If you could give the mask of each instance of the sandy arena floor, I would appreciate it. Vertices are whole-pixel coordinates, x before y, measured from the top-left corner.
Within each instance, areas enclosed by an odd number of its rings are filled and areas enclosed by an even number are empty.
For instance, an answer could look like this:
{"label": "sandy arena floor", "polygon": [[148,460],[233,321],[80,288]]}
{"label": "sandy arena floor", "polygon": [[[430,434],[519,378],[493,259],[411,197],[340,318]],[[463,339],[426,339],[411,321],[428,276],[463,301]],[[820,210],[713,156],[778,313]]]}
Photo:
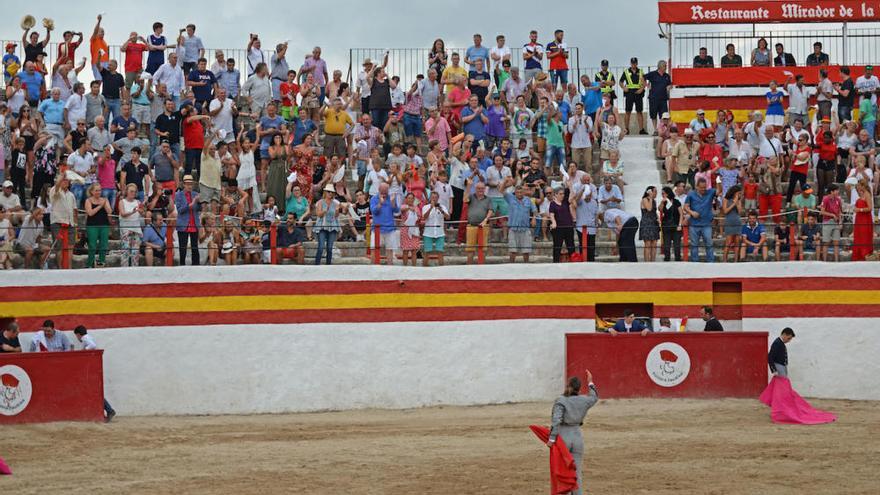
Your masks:
{"label": "sandy arena floor", "polygon": [[[550,403],[460,408],[438,408],[403,411],[366,411],[311,414],[210,417],[120,417],[112,425],[60,423],[47,425],[5,426],[0,429],[0,452],[16,474],[0,479],[0,494],[285,494],[290,493],[345,494],[545,494],[549,491],[546,448],[527,430],[530,423],[548,423]],[[808,427],[772,425],[767,408],[752,400],[697,401],[693,400],[607,400],[596,406],[585,424],[587,494],[877,494],[880,490],[877,464],[880,454],[880,403],[818,400],[813,404],[840,414],[836,424]]]}

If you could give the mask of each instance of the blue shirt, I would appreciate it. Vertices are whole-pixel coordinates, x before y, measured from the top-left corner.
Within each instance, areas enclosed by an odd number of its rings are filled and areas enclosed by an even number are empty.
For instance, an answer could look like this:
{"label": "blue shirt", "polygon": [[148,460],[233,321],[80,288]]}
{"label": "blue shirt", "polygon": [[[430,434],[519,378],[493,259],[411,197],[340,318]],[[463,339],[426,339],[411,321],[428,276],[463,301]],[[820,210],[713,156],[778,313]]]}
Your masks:
{"label": "blue shirt", "polygon": [[[473,120],[463,125],[463,130],[465,134],[469,134],[474,136],[475,141],[484,139],[485,133],[485,125],[482,121],[481,117],[475,117]],[[461,115],[462,119],[475,113],[469,106],[463,109]]]}
{"label": "blue shirt", "polygon": [[531,214],[536,212],[536,208],[531,198],[527,196],[523,196],[523,198],[518,200],[513,193],[507,192],[504,195],[509,207],[508,218],[508,226],[512,229],[530,229]]}
{"label": "blue shirt", "polygon": [[768,104],[766,112],[766,115],[775,115],[784,116],[785,114],[783,107],[783,99],[784,95],[781,91],[773,92],[768,91],[765,96],[768,100]]}
{"label": "blue shirt", "polygon": [[650,100],[663,101],[668,100],[669,97],[668,88],[672,83],[671,78],[668,72],[662,75],[656,70],[648,73],[644,76],[646,81],[651,85],[648,96]]}
{"label": "blue shirt", "polygon": [[765,234],[765,229],[763,225],[759,223],[756,224],[754,228],[749,226],[747,222],[747,224],[743,225],[741,233],[750,242],[755,243],[760,242],[761,236]]}
{"label": "blue shirt", "polygon": [[317,127],[313,121],[309,119],[304,119],[296,118],[294,121],[294,130],[293,145],[296,146],[302,143],[305,136],[317,130]]}
{"label": "blue shirt", "polygon": [[[157,68],[164,63],[164,50],[149,50],[148,53],[146,66],[150,68],[156,67]],[[155,46],[164,45],[168,44],[164,36],[156,36],[155,34],[151,34],[149,38],[149,43]]]}
{"label": "blue shirt", "polygon": [[700,227],[711,226],[713,219],[713,210],[712,208],[716,192],[716,188],[707,189],[706,194],[700,196],[696,190],[690,191],[685,200],[685,204],[689,205],[690,209],[698,213],[700,218],[691,218],[690,225],[696,227]]}
{"label": "blue shirt", "polygon": [[127,119],[120,115],[114,118],[110,125],[115,124],[118,126],[118,130],[115,132],[114,139],[115,140],[121,139],[126,137],[129,127],[133,126],[137,127],[139,124],[137,120],[132,117]]}
{"label": "blue shirt", "polygon": [[228,97],[233,98],[237,98],[240,91],[240,72],[236,69],[229,71],[228,69],[224,69],[217,77],[217,82],[222,88],[226,89]]}
{"label": "blue shirt", "polygon": [[166,245],[166,226],[164,225],[157,229],[152,225],[147,225],[143,230],[143,241],[146,243],[162,245],[162,246]]}
{"label": "blue shirt", "polygon": [[486,183],[485,172],[479,168],[474,172],[469,168],[461,173],[461,177],[462,181],[466,181],[473,176],[475,176],[469,190],[465,193],[472,196],[475,192],[477,182],[481,182]]}
{"label": "blue shirt", "polygon": [[[593,117],[601,106],[602,102],[602,91],[596,91],[586,90],[581,93],[581,100],[585,108],[586,115]],[[594,81],[591,85],[591,87],[598,87],[599,83]]]}
{"label": "blue shirt", "polygon": [[[277,114],[275,118],[263,117],[260,120],[259,125],[263,131],[270,129],[280,129],[284,122],[283,118]],[[261,144],[267,146],[271,145],[272,140],[274,137],[274,135],[267,135],[261,138]]]}
{"label": "blue shirt", "polygon": [[202,102],[210,100],[212,97],[213,87],[216,81],[214,74],[209,70],[202,71],[194,70],[189,73],[188,80],[194,82],[204,82],[208,84],[201,86],[193,86],[192,88],[194,96],[196,100]]}
{"label": "blue shirt", "polygon": [[557,103],[558,109],[561,113],[562,117],[561,121],[565,123],[568,122],[571,110],[571,107],[568,102],[563,101]]}
{"label": "blue shirt", "polygon": [[[477,47],[475,46],[470,46],[466,51],[466,59],[473,61],[481,57],[484,61],[484,65],[483,63],[484,70],[489,67],[489,50],[484,46]],[[470,63],[470,69],[475,69],[475,65]]]}
{"label": "blue shirt", "polygon": [[480,161],[477,168],[481,171],[481,175],[485,177],[485,174],[488,169],[494,165],[494,158],[487,157]]}
{"label": "blue shirt", "polygon": [[29,102],[38,102],[40,95],[39,89],[42,85],[44,80],[43,75],[35,70],[32,75],[23,70],[18,73],[20,78],[22,85],[27,87],[28,91]]}
{"label": "blue shirt", "polygon": [[65,102],[61,100],[56,101],[50,98],[41,102],[38,107],[38,111],[43,115],[45,121],[50,124],[63,124],[64,121],[63,114]]}
{"label": "blue shirt", "polygon": [[394,215],[399,212],[399,207],[390,200],[390,195],[386,197],[385,202],[380,205],[379,202],[380,196],[377,194],[370,199],[370,209],[374,224],[380,226],[380,233],[389,233],[394,232],[397,228],[394,221]]}

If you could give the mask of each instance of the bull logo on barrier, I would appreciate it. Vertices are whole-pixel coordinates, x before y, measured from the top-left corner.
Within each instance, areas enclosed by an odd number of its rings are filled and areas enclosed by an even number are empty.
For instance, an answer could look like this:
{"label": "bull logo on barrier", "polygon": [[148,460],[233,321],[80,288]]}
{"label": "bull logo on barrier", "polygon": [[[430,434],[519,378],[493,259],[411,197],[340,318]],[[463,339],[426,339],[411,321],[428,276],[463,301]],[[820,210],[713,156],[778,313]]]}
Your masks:
{"label": "bull logo on barrier", "polygon": [[691,365],[689,355],[685,349],[680,345],[672,342],[664,342],[654,347],[648,354],[646,360],[646,371],[650,379],[659,386],[666,387],[674,387],[684,382],[689,373]]}
{"label": "bull logo on barrier", "polygon": [[9,416],[14,416],[22,412],[28,405],[31,399],[32,393],[32,385],[28,374],[20,367],[13,365],[0,366],[0,415]]}

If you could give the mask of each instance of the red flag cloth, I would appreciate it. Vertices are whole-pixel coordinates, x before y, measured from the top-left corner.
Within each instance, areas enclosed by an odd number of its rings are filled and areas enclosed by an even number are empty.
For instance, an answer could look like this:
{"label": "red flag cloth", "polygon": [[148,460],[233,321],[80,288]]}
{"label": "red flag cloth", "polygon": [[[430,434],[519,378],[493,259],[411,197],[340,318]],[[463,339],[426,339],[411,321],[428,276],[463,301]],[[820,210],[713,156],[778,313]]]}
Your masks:
{"label": "red flag cloth", "polygon": [[[578,488],[576,466],[573,458],[561,437],[558,437],[550,449],[550,467],[551,495],[566,494]],[[548,442],[550,433],[549,429],[545,427],[531,424],[530,428],[537,437],[545,444]]]}
{"label": "red flag cloth", "polygon": [[0,475],[10,475],[13,473],[5,462],[1,456],[0,458]]}
{"label": "red flag cloth", "polygon": [[771,418],[775,423],[790,424],[821,424],[833,422],[837,419],[835,414],[815,409],[796,392],[791,386],[790,380],[784,377],[774,376],[759,398],[761,402],[771,407]]}

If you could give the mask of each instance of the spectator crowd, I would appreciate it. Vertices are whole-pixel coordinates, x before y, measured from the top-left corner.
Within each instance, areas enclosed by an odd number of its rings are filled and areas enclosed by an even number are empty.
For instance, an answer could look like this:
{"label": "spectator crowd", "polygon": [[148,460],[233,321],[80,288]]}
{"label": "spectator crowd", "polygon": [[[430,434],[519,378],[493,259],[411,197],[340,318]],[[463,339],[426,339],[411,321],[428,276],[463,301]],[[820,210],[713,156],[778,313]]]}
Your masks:
{"label": "spectator crowd", "polygon": [[[853,216],[853,259],[865,259],[873,247],[873,196],[880,186],[875,157],[876,98],[880,84],[870,69],[857,80],[830,81],[826,73],[816,88],[806,87],[799,75],[768,86],[766,112],[756,112],[749,122],[735,122],[732,112],[719,111],[713,123],[702,112],[683,130],[670,121],[668,101],[672,83],[665,61],[646,72],[635,57],[619,77],[610,71],[607,59],[595,75],[573,73],[564,31],[530,32],[516,61],[504,34],[487,47],[479,33],[463,52],[448,51],[440,38],[431,45],[422,73],[410,82],[388,72],[388,52],[380,61],[367,58],[350,82],[324,60],[321,46],[313,48],[299,65],[286,42],[265,48],[258,33],[247,35],[245,68],[219,50],[209,53],[192,23],[166,36],[164,24],[156,22],[149,33],[130,32],[119,49],[124,60],[113,60],[100,14],[86,41],[82,32],[64,31],[51,67],[46,63],[52,32],[24,31],[20,44],[9,42],[4,56],[5,100],[0,102],[0,165],[4,174],[0,202],[0,265],[10,269],[16,252],[27,269],[56,264],[64,247],[86,254],[85,266],[103,266],[113,242],[124,266],[153,265],[175,247],[180,264],[305,262],[306,247],[316,247],[311,262],[332,264],[337,239],[378,250],[388,263],[443,263],[447,240],[463,244],[469,264],[497,235],[508,244],[509,261],[529,261],[537,241],[552,241],[552,261],[596,259],[598,240],[610,240],[620,261],[637,261],[636,236],[643,242],[643,261],[681,259],[682,234],[688,232],[691,260],[698,261],[700,244],[713,262],[713,238],[724,236],[724,259],[812,251],[839,259],[846,215]],[[625,161],[619,146],[631,130],[644,136],[652,129],[668,185],[645,190],[638,219],[624,209]],[[766,41],[752,53],[752,65],[770,65]],[[701,50],[693,66],[713,67],[712,58]],[[741,58],[729,49],[721,65],[743,64]],[[828,64],[820,46],[807,65]],[[786,67],[791,60],[777,44],[777,57]],[[618,115],[618,92],[624,96],[624,116]]]}

